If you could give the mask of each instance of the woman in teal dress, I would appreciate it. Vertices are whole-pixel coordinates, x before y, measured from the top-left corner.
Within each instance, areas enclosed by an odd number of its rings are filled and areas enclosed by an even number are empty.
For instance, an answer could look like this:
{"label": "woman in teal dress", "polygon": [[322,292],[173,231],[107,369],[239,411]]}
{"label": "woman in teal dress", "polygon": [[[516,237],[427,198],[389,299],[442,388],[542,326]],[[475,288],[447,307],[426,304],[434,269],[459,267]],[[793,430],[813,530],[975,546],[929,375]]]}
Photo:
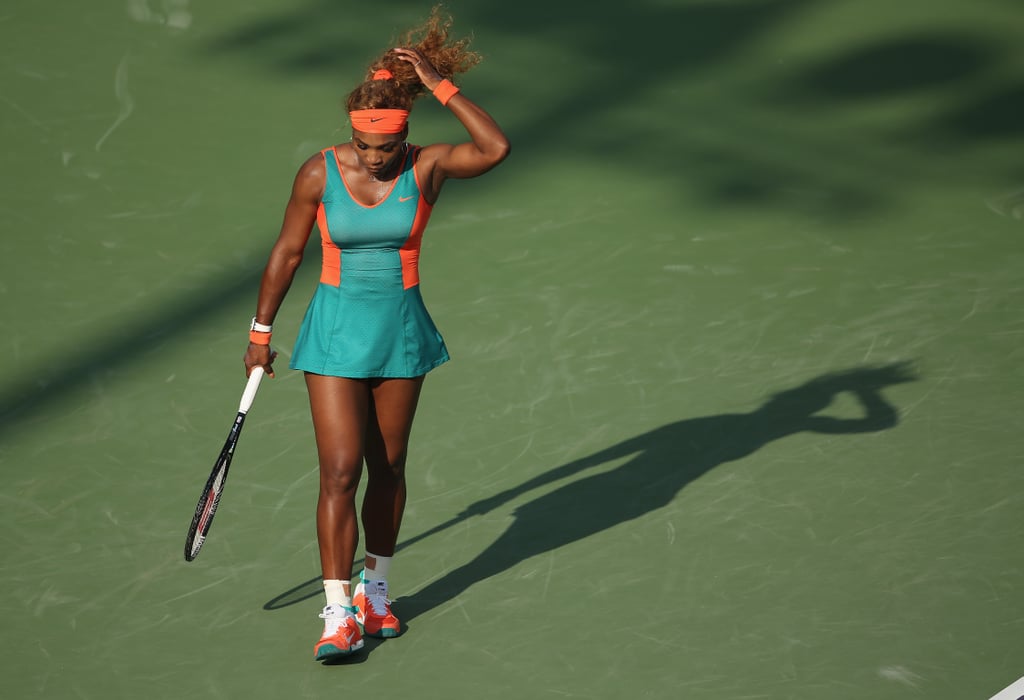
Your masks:
{"label": "woman in teal dress", "polygon": [[[424,305],[419,290],[418,262],[423,233],[443,184],[450,178],[472,178],[489,171],[508,155],[511,145],[494,119],[457,89],[450,80],[480,61],[465,41],[448,38],[449,21],[435,10],[425,24],[409,32],[402,43],[373,62],[364,81],[348,97],[347,106],[352,124],[352,140],[326,149],[306,160],[296,176],[280,233],[263,274],[245,362],[247,372],[260,365],[273,377],[272,324],[301,260],[314,223],[320,231],[323,255],[320,281],[303,321],[289,366],[305,373],[320,464],[320,488],[316,521],[326,600],[323,632],[314,649],[319,661],[347,655],[363,647],[362,634],[395,638],[402,629],[391,608],[387,580],[406,500],[404,471],[411,427],[426,372],[448,360],[447,350]],[[408,145],[408,116],[414,100],[429,91],[462,123],[470,138],[462,144]],[[355,496],[365,461],[368,480],[361,511],[366,564],[355,587],[350,579],[359,533]]]}

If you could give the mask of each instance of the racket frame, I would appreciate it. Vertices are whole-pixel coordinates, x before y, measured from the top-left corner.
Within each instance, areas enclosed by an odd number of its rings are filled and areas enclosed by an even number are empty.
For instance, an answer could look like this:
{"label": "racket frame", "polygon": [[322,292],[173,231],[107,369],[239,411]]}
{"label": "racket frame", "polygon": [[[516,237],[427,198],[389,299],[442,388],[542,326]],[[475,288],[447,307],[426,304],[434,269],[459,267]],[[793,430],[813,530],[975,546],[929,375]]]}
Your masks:
{"label": "racket frame", "polygon": [[251,407],[264,374],[263,367],[255,367],[251,372],[241,399],[236,417],[226,440],[209,476],[198,502],[187,534],[184,552],[186,562],[192,562],[198,554],[207,536],[221,499],[232,459],[239,440],[246,416]]}

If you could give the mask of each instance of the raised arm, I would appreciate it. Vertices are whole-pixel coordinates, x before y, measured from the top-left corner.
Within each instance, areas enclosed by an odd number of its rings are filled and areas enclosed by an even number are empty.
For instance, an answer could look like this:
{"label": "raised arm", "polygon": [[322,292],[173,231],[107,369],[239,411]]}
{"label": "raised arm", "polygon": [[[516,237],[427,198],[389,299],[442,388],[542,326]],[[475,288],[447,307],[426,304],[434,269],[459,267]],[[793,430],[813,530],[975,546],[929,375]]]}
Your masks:
{"label": "raised arm", "polygon": [[[449,178],[470,178],[478,176],[495,167],[507,157],[511,149],[510,142],[498,124],[487,112],[459,91],[448,99],[446,105],[462,124],[468,133],[470,141],[456,145],[436,144],[425,148],[421,156],[420,163],[431,171],[431,192],[427,193],[429,202],[435,199],[444,181]],[[444,79],[429,61],[414,48],[397,48],[393,51],[402,60],[413,65],[423,85],[433,93]]]}
{"label": "raised arm", "polygon": [[[304,163],[295,178],[279,236],[272,249],[261,279],[255,319],[262,324],[271,326],[301,262],[306,245],[316,219],[317,210],[324,190],[326,175],[323,158],[318,152]],[[249,343],[244,359],[247,376],[255,366],[263,366],[269,376],[274,377],[272,363],[275,355],[268,346]]]}

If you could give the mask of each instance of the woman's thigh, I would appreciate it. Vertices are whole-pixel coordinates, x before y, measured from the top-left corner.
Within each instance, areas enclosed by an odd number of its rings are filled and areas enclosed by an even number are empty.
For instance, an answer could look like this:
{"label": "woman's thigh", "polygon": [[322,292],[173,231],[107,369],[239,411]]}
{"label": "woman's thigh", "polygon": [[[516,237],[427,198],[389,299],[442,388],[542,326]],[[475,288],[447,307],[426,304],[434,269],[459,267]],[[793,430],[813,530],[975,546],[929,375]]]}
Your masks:
{"label": "woman's thigh", "polygon": [[366,423],[365,453],[368,467],[372,469],[379,467],[390,467],[402,469],[424,377],[398,378],[374,380],[371,384],[370,406]]}
{"label": "woman's thigh", "polygon": [[361,468],[365,445],[364,440],[370,407],[370,383],[366,380],[327,376],[305,373],[321,470],[357,470]]}

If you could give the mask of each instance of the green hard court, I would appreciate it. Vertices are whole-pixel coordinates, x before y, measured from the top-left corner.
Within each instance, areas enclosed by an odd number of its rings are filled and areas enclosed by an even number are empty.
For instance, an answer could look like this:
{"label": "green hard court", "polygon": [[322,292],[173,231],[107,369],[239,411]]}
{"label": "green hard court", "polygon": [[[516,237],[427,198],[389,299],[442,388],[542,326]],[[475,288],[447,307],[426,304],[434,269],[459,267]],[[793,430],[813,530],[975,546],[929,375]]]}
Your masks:
{"label": "green hard court", "polygon": [[[316,237],[275,325],[279,377],[264,382],[247,422],[210,538],[194,563],[182,559],[186,528],[245,385],[241,360],[259,279],[298,165],[316,150],[349,137],[340,102],[379,49],[430,12],[428,2],[315,0],[7,0],[0,11],[0,113],[5,185],[0,190],[0,497],[0,696],[7,699],[463,698],[910,699],[986,700],[1024,676],[1024,475],[1024,41],[1024,7],[1019,0],[653,0],[584,3],[451,1],[456,32],[471,34],[486,60],[461,81],[464,91],[496,116],[513,141],[513,156],[481,180],[448,183],[424,240],[422,292],[454,359],[428,377],[411,441],[409,503],[390,584],[406,634],[330,667],[312,661],[322,603],[314,524],[317,466],[304,383],[285,363],[320,267]],[[428,97],[413,112],[413,142],[459,141],[464,132]]]}

